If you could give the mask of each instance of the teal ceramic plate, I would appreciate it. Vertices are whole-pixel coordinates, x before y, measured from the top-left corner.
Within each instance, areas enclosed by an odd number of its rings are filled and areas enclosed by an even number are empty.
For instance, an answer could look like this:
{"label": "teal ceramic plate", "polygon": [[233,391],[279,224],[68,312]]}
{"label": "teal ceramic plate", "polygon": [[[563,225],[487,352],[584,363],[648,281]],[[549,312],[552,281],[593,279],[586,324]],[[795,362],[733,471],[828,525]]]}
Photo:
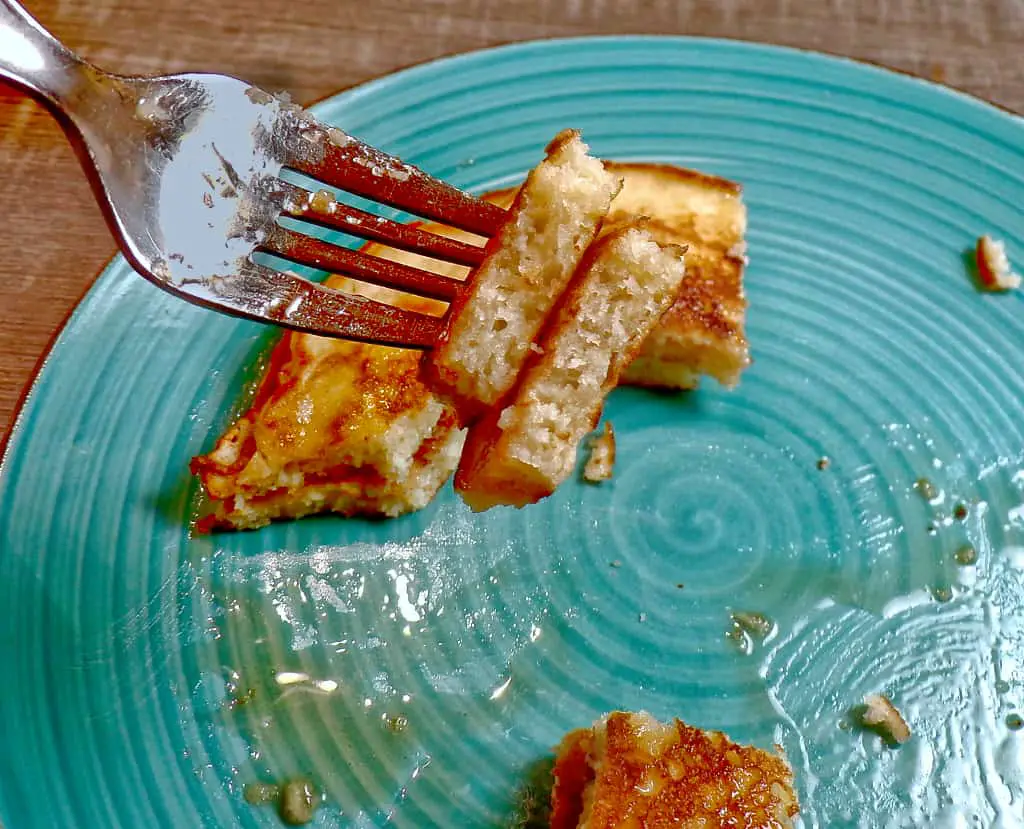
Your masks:
{"label": "teal ceramic plate", "polygon": [[[739,43],[659,37],[537,42],[443,60],[376,81],[320,104],[317,114],[458,184],[480,191],[517,182],[558,129],[577,126],[603,157],[684,164],[743,182],[750,211],[749,332],[756,361],[737,390],[668,395],[617,390],[606,408],[620,438],[616,478],[600,488],[570,483],[541,505],[474,516],[447,490],[424,512],[385,523],[321,517],[244,534],[189,538],[196,493],[186,465],[227,424],[273,335],[263,328],[193,308],[157,291],[117,259],[101,277],[59,338],[25,406],[4,459],[0,484],[0,745],[0,815],[7,828],[277,826],[274,810],[244,803],[244,784],[307,774],[326,793],[316,827],[496,827],[521,824],[543,794],[544,762],[561,735],[612,708],[648,709],[764,746],[782,744],[796,769],[807,827],[1021,826],[1024,791],[1024,665],[1024,302],[1019,294],[983,295],[973,287],[966,251],[987,231],[1024,262],[1024,130],[1017,118],[947,89],[839,59]],[[889,694],[911,724],[914,737],[898,750],[844,725],[847,710],[873,691]],[[743,646],[727,637],[732,611],[763,612],[776,626],[766,640]],[[930,503],[914,483],[923,477],[936,489]]]}

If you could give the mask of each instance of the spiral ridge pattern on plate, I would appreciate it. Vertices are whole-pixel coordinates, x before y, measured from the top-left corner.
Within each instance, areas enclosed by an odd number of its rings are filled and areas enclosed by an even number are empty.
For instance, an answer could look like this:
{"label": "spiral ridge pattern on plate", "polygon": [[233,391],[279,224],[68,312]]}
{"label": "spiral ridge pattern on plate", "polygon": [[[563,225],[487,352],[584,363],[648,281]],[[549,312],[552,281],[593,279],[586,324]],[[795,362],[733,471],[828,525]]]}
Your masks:
{"label": "spiral ridge pattern on plate", "polygon": [[[1014,708],[1024,682],[999,655],[1024,639],[1017,579],[996,577],[1022,532],[1018,470],[1024,465],[1024,303],[1019,295],[981,296],[971,282],[964,254],[982,232],[1006,239],[1011,258],[1023,256],[1024,132],[1016,118],[948,90],[846,61],[750,44],[670,38],[615,38],[526,44],[439,61],[367,84],[318,105],[318,115],[461,186],[480,191],[517,183],[556,131],[575,126],[602,157],[681,164],[741,181],[749,209],[748,332],[756,362],[732,393],[712,385],[685,396],[617,390],[606,407],[620,440],[616,476],[601,487],[573,482],[531,509],[471,515],[448,489],[423,513],[382,524],[320,517],[247,534],[189,538],[195,491],[186,464],[227,423],[272,336],[256,326],[210,315],[159,293],[115,259],[62,333],[23,410],[0,471],[0,652],[11,679],[0,701],[0,821],[11,827],[273,826],[274,812],[244,803],[245,783],[309,775],[326,795],[316,826],[505,826],[542,793],[537,770],[561,735],[612,708],[645,709],[766,746],[781,742],[797,770],[807,826],[889,825],[894,818],[933,821],[982,795],[992,826],[1020,758],[989,715]],[[892,758],[836,724],[861,695],[884,689],[922,721],[948,714],[949,693],[921,694],[953,675],[990,705],[955,708],[944,729],[924,728],[912,752]],[[967,735],[995,776],[932,796],[922,780],[952,780],[941,757]],[[776,630],[748,656],[727,638],[731,612],[764,613]],[[980,556],[974,569],[951,565],[953,552],[971,542]],[[881,797],[881,773],[894,774],[903,794]],[[928,504],[913,484],[926,476],[940,493]]]}

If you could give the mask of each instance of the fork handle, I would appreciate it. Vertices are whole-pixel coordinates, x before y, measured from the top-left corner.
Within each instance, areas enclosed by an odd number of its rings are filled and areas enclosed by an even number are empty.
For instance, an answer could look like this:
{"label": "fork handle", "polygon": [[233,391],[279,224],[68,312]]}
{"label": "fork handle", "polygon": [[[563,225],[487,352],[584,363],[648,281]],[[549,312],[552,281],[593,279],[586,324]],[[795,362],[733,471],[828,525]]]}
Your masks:
{"label": "fork handle", "polygon": [[0,0],[0,78],[11,82],[44,101],[64,109],[70,109],[75,97],[83,82],[96,70],[68,49],[48,32],[15,0]]}

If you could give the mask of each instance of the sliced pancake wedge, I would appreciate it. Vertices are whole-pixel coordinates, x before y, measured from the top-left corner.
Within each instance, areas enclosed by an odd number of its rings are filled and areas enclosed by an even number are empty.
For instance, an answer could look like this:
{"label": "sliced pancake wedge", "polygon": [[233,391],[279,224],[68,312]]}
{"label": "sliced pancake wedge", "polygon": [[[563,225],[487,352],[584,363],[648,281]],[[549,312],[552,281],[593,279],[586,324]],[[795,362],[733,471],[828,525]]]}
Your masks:
{"label": "sliced pancake wedge", "polygon": [[686,245],[688,278],[677,300],[645,342],[636,359],[623,376],[622,383],[668,388],[695,388],[703,375],[712,377],[728,388],[735,386],[751,361],[744,326],[747,304],[742,281],[746,258],[746,211],[738,183],[673,166],[607,164],[610,170],[623,177],[624,185],[613,204],[605,225],[607,232],[639,215],[649,217],[648,229],[660,242]]}
{"label": "sliced pancake wedge", "polygon": [[503,227],[488,244],[485,261],[476,269],[471,285],[452,302],[442,340],[424,357],[424,376],[429,386],[452,400],[467,424],[496,403],[512,386],[546,317],[572,276],[587,247],[594,238],[621,183],[616,176],[607,172],[603,163],[589,155],[577,131],[561,132],[548,147],[546,157],[532,170],[513,201]]}
{"label": "sliced pancake wedge", "polygon": [[[703,377],[712,377],[726,387],[734,387],[751,361],[744,327],[747,304],[743,284],[746,255],[745,235],[747,220],[741,187],[732,181],[670,165],[606,162],[607,170],[622,179],[623,187],[613,201],[601,231],[608,232],[639,217],[646,217],[648,230],[662,243],[686,245],[688,277],[674,305],[654,330],[619,383],[682,389],[695,388]],[[469,270],[372,243],[368,252],[463,279]],[[484,197],[503,206],[510,205],[516,193],[514,189],[491,192]],[[424,228],[467,241],[481,241],[474,236],[429,223]]]}
{"label": "sliced pancake wedge", "polygon": [[596,426],[606,398],[652,328],[672,305],[686,274],[683,250],[676,246],[663,247],[639,226],[628,225],[604,236],[591,246],[525,362],[522,372],[511,393],[471,426],[455,478],[455,490],[477,512],[498,505],[523,506],[551,494],[574,470],[579,442]]}

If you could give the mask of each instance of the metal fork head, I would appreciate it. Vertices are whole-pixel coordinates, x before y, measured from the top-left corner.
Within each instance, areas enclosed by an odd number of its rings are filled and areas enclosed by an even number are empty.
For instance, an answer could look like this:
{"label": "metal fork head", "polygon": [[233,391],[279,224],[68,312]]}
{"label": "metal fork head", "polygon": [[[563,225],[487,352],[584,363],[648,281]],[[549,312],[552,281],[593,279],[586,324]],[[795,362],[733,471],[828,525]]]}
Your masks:
{"label": "metal fork head", "polygon": [[[135,268],[162,287],[193,302],[241,316],[319,333],[380,342],[427,347],[438,339],[440,319],[329,289],[253,259],[263,249],[305,264],[340,262],[358,278],[406,286],[412,292],[449,299],[456,288],[441,278],[399,266],[386,271],[356,254],[336,255],[335,248],[280,227],[281,214],[318,221],[315,195],[281,179],[283,169],[295,170],[352,192],[485,236],[494,234],[504,212],[315,120],[301,108],[226,75],[193,74],[146,78],[114,76],[85,63],[49,35],[13,0],[0,0],[0,76],[15,81],[50,105],[71,139],[122,249]],[[370,226],[352,234],[367,238],[404,238],[410,249],[429,244],[412,229],[388,223],[391,232],[376,236]],[[466,265],[479,260],[479,249],[451,242],[443,253]],[[349,223],[361,224],[359,211],[346,213]],[[320,212],[321,224],[331,225],[328,209]]]}
{"label": "metal fork head", "polygon": [[[278,220],[282,213],[300,214],[308,194],[281,180],[285,168],[316,174],[330,168],[329,161],[343,154],[372,177],[402,184],[421,172],[353,139],[338,129],[318,123],[302,109],[228,76],[194,74],[148,79],[104,77],[88,121],[80,124],[112,222],[121,239],[123,249],[135,267],[162,287],[196,303],[243,316],[325,334],[406,345],[429,346],[439,337],[439,319],[331,290],[255,260],[252,255],[283,235]],[[101,135],[94,118],[107,125],[119,119],[123,128]],[[122,110],[111,114],[113,102],[107,90],[114,90]]]}

